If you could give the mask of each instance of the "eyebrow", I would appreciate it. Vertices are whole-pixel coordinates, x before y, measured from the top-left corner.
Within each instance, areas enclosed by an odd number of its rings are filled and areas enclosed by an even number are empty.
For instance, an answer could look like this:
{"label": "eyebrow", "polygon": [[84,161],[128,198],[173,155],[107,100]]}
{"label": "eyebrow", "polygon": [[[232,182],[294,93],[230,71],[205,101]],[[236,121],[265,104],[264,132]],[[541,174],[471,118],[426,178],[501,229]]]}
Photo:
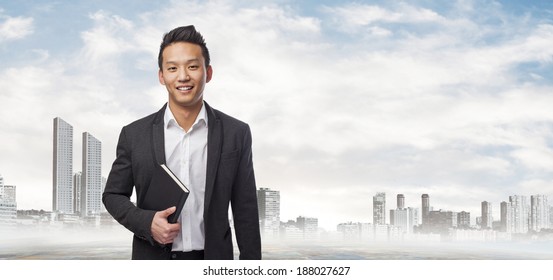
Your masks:
{"label": "eyebrow", "polygon": [[[189,59],[185,61],[185,63],[198,62],[199,64],[200,60],[201,59],[196,58],[192,59]],[[169,64],[178,64],[177,62],[173,61],[167,61],[164,63]]]}

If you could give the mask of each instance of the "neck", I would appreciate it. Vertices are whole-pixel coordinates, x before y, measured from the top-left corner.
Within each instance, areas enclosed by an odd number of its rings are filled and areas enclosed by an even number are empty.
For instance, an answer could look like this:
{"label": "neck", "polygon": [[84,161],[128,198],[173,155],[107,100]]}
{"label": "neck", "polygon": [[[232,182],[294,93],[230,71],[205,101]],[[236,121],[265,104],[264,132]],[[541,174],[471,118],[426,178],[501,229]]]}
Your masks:
{"label": "neck", "polygon": [[194,123],[200,111],[203,104],[202,100],[193,106],[187,107],[176,105],[169,102],[168,105],[176,121],[181,128],[188,132]]}

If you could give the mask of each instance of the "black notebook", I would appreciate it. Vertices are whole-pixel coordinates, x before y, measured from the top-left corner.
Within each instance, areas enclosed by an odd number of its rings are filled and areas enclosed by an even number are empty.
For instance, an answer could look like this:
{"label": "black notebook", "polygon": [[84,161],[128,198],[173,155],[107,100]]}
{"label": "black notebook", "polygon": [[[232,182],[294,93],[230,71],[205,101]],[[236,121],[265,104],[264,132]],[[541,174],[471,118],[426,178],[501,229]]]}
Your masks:
{"label": "black notebook", "polygon": [[167,218],[169,223],[176,223],[179,216],[183,208],[190,191],[186,187],[164,163],[155,168],[150,185],[143,200],[142,207],[143,209],[161,211],[176,205],[176,211]]}

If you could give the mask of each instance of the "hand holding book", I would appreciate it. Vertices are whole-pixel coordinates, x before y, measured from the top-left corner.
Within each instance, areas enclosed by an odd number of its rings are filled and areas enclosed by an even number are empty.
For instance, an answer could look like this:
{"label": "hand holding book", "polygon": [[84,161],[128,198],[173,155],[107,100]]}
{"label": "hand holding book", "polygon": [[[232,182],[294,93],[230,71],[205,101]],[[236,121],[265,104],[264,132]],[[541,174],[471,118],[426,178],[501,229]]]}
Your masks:
{"label": "hand holding book", "polygon": [[153,238],[159,243],[164,245],[167,244],[172,243],[174,239],[178,234],[180,230],[180,224],[178,223],[171,224],[167,222],[167,217],[174,213],[176,209],[174,206],[167,209],[157,212],[154,216],[151,227],[151,233]]}

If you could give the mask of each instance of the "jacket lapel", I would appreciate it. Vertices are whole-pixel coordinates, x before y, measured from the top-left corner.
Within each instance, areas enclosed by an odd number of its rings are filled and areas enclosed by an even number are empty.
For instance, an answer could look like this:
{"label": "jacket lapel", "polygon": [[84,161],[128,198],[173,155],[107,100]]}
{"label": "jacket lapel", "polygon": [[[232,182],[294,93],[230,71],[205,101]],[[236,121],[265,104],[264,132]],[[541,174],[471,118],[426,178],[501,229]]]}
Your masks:
{"label": "jacket lapel", "polygon": [[[154,167],[160,164],[165,163],[164,142],[164,114],[167,104],[165,104],[156,114],[153,121],[151,134],[152,132],[152,151]],[[139,196],[140,199],[137,201],[137,205],[141,206],[149,187],[149,183],[143,186],[142,195]]]}
{"label": "jacket lapel", "polygon": [[166,163],[165,155],[164,132],[164,114],[167,104],[165,104],[162,108],[157,114],[154,120],[152,130],[152,136],[153,152],[155,163],[159,165]]}
{"label": "jacket lapel", "polygon": [[213,193],[219,162],[222,147],[223,131],[221,122],[215,111],[206,103],[205,103],[207,114],[208,112],[208,149],[206,173],[206,180],[204,208],[204,220],[209,210],[211,199]]}

